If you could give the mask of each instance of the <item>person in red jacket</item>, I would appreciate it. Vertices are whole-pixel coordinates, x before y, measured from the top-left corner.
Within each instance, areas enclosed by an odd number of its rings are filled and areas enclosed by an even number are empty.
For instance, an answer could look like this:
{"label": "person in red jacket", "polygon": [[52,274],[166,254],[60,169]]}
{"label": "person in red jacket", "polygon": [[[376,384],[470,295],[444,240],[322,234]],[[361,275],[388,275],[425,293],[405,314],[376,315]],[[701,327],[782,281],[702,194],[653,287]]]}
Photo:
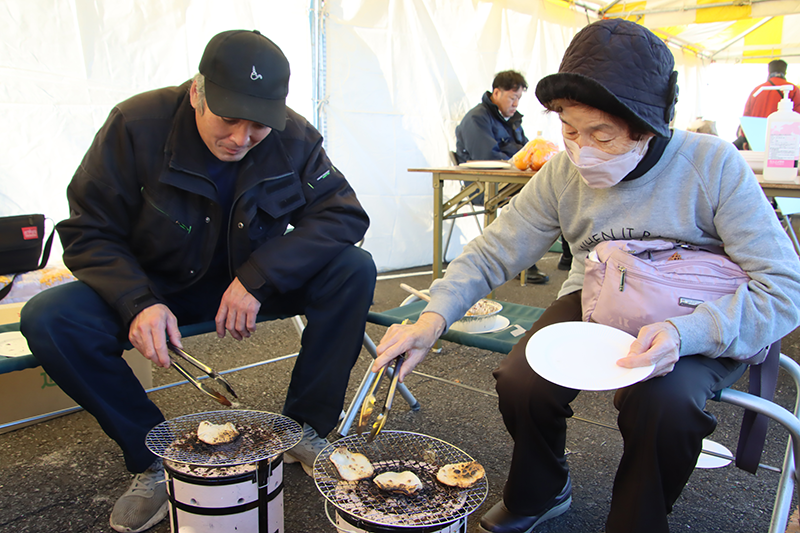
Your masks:
{"label": "person in red jacket", "polygon": [[[756,96],[757,91],[763,87],[789,85],[793,87],[789,93],[789,97],[793,102],[793,108],[794,112],[800,112],[800,93],[797,86],[786,81],[787,63],[779,58],[768,63],[768,80],[754,88],[749,95],[744,109],[743,116],[754,117],[767,117],[777,110],[778,102],[784,97],[783,92],[770,90],[762,91]],[[740,150],[746,150],[750,149],[741,126],[737,132],[737,138],[733,144]]]}
{"label": "person in red jacket", "polygon": [[793,102],[793,107],[795,112],[800,112],[800,93],[797,86],[786,81],[787,63],[782,60],[773,60],[768,65],[768,80],[754,88],[747,100],[744,111],[743,116],[756,117],[767,117],[776,111],[778,103],[783,97],[782,91],[762,91],[759,95],[754,94],[762,87],[789,85],[793,87],[789,93],[789,97]]}

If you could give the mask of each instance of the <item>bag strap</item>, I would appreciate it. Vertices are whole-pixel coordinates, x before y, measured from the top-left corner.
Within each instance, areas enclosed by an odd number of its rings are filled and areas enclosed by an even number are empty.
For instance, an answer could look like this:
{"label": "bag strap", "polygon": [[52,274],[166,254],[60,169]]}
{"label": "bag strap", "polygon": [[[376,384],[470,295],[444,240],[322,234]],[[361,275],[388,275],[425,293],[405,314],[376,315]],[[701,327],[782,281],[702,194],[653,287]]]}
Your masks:
{"label": "bag strap", "polygon": [[[755,474],[759,464],[765,441],[769,419],[767,416],[746,410],[743,417],[736,454],[736,466],[751,473]],[[779,339],[769,347],[766,359],[761,364],[749,366],[749,393],[769,401],[773,400],[778,378],[781,343]]]}
{"label": "bag strap", "polygon": [[1,300],[7,296],[11,289],[16,278],[18,274],[14,274],[11,280],[6,286],[1,289],[0,290],[0,300]]}
{"label": "bag strap", "polygon": [[[36,270],[44,268],[48,262],[55,233],[55,225],[49,235],[47,239],[43,248],[42,258]],[[0,296],[0,300],[1,299],[4,295]]]}

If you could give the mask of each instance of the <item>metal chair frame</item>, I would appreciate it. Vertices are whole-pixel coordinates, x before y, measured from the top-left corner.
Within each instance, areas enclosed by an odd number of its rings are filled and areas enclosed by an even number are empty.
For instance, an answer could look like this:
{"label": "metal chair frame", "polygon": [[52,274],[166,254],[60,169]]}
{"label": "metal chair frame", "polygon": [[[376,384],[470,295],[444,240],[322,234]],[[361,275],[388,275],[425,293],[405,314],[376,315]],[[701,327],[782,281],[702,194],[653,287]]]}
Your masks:
{"label": "metal chair frame", "polygon": [[793,495],[800,485],[800,477],[797,470],[797,466],[800,462],[800,419],[798,415],[800,408],[800,365],[784,354],[780,354],[779,366],[788,373],[794,382],[796,394],[794,406],[792,411],[763,398],[744,392],[728,388],[720,390],[713,399],[722,402],[742,407],[766,416],[782,425],[789,433],[779,484],[775,500],[770,524],[769,533],[784,533],[787,526],[792,504]]}

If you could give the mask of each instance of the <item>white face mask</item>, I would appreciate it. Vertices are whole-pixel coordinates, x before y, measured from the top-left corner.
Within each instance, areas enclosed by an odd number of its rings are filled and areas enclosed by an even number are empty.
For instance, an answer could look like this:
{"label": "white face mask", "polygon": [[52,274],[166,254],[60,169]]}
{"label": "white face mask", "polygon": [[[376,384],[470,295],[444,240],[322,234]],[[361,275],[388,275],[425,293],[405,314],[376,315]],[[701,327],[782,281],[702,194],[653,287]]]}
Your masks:
{"label": "white face mask", "polygon": [[568,156],[572,162],[578,169],[583,181],[591,188],[608,188],[617,184],[638,165],[643,158],[647,150],[649,138],[644,138],[637,142],[632,150],[620,155],[609,154],[598,149],[589,146],[579,147],[577,143],[568,139],[564,139]]}

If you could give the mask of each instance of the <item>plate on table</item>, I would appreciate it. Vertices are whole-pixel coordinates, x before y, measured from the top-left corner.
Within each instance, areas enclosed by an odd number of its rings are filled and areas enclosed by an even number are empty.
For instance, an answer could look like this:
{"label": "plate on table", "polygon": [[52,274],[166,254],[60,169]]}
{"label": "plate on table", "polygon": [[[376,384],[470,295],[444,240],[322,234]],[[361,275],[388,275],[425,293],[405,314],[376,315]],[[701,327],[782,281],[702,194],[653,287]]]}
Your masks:
{"label": "plate on table", "polygon": [[605,325],[588,322],[563,322],[549,325],[536,332],[530,339],[526,347],[526,357],[531,368],[547,380],[562,386],[579,390],[611,390],[621,388],[638,382],[648,377],[655,365],[628,369],[617,365],[616,361],[626,356],[635,337],[624,331]]}
{"label": "plate on table", "polygon": [[0,356],[7,357],[19,357],[32,354],[25,338],[19,331],[1,332],[0,335]]}
{"label": "plate on table", "polygon": [[509,169],[514,168],[512,164],[506,161],[498,160],[474,160],[459,164],[459,167],[462,167],[476,169]]}
{"label": "plate on table", "polygon": [[473,334],[480,334],[496,332],[507,328],[510,324],[510,320],[507,318],[500,315],[496,315],[481,321],[456,321],[450,328],[450,330]]}

